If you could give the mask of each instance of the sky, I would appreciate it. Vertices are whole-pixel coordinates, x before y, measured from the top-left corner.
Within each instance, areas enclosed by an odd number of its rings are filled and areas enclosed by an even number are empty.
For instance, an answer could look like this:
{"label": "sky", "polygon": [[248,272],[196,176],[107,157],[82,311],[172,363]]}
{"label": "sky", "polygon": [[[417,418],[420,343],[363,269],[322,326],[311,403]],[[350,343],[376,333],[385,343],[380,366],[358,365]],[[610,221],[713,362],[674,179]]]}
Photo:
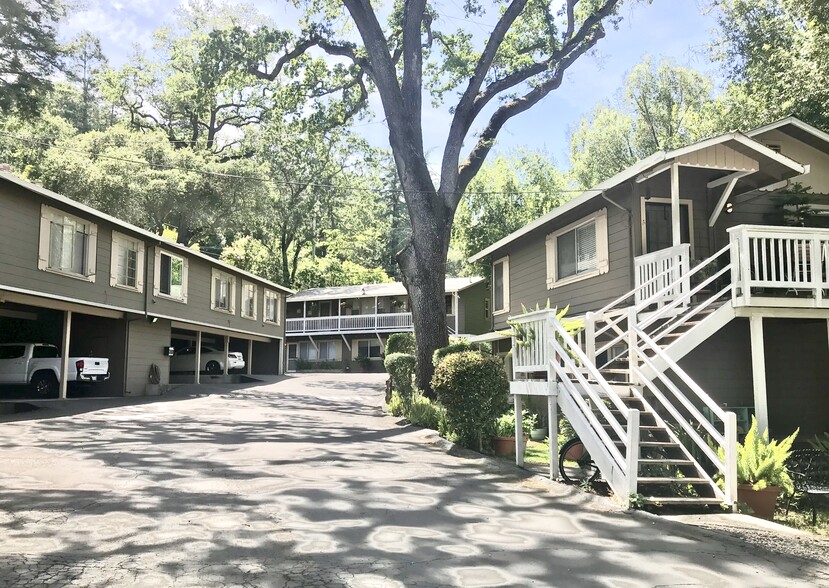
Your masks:
{"label": "sky", "polygon": [[[569,131],[600,102],[612,99],[621,87],[627,74],[647,55],[657,58],[667,57],[681,65],[692,67],[715,77],[716,69],[708,60],[705,49],[716,23],[713,15],[705,13],[711,0],[654,0],[630,3],[622,8],[623,19],[616,31],[608,27],[607,36],[599,42],[595,55],[584,56],[569,69],[561,86],[533,108],[509,121],[500,133],[495,151],[505,152],[519,148],[543,151],[562,167],[568,166]],[[85,0],[60,29],[66,39],[86,29],[99,37],[112,66],[117,67],[127,62],[136,44],[148,49],[153,45],[153,32],[175,18],[175,10],[181,0]],[[425,148],[431,163],[438,162],[451,116],[446,107],[433,109],[425,99],[423,120]],[[370,103],[374,113],[372,117],[355,123],[355,130],[377,147],[388,148],[387,132],[377,96],[373,96]],[[272,0],[254,0],[255,7],[288,29],[295,22],[296,13],[283,2]],[[457,18],[460,0],[436,0],[437,10],[454,24],[462,21]],[[481,34],[487,24],[469,20],[466,25]]]}

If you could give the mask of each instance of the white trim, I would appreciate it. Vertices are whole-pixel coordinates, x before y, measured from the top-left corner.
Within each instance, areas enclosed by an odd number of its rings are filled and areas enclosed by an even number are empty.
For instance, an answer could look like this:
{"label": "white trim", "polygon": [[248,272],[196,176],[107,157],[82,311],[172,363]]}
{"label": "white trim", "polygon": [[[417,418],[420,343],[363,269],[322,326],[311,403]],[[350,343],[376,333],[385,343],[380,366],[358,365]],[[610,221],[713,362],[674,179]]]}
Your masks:
{"label": "white trim", "polygon": [[750,171],[739,171],[721,177],[711,181],[707,182],[707,188],[712,189],[724,184],[727,184],[733,180],[737,180],[756,172]]}
{"label": "white trim", "polygon": [[[112,230],[112,243],[110,261],[110,286],[116,288],[142,293],[144,290],[145,245],[142,239],[134,237]],[[118,261],[120,254],[120,246],[128,247],[134,243],[136,254],[136,287],[118,283]]]}
{"label": "white trim", "polygon": [[[802,130],[829,144],[829,134],[793,116],[789,116],[766,125],[747,131],[745,134],[751,138],[769,131],[776,130],[787,125],[791,125]],[[800,140],[790,134],[789,135],[796,140]]]}
{"label": "white trim", "polygon": [[[384,357],[382,357],[384,350],[382,341],[379,336],[377,333],[377,339],[371,338],[352,339],[352,359],[355,360],[359,357],[359,342],[369,342],[369,355],[371,351],[372,344],[376,342],[380,350],[380,357],[373,357],[369,356],[368,359],[372,361],[382,361]],[[353,355],[356,350],[357,355]]]}
{"label": "white trim", "polygon": [[[607,221],[607,209],[603,208],[581,219],[547,235],[545,242],[546,258],[546,281],[547,289],[551,289],[597,276],[609,272],[608,234]],[[560,236],[592,223],[595,227],[596,253],[596,264],[595,269],[574,274],[559,279],[557,273],[557,240]]]}
{"label": "white trim", "polygon": [[[95,282],[97,267],[97,224],[83,218],[43,204],[41,208],[38,256],[38,269],[51,273],[87,282]],[[51,229],[53,223],[58,220],[62,221],[68,219],[85,227],[84,235],[86,236],[84,263],[84,273],[79,274],[70,270],[50,267]]]}
{"label": "white trim", "polygon": [[[241,282],[241,293],[240,316],[243,318],[250,320],[257,320],[258,312],[258,288],[257,284],[243,279]],[[253,302],[253,310],[252,314],[246,314],[247,300],[245,290],[251,287],[253,288],[252,294]]]}
{"label": "white trim", "polygon": [[[6,301],[15,302],[20,304],[60,310],[71,310],[83,314],[90,314],[107,318],[123,318],[123,313],[145,314],[143,309],[121,307],[86,301],[80,299],[50,294],[40,291],[36,291],[0,284],[0,301]],[[26,297],[41,299],[50,303],[27,300]],[[106,312],[96,312],[89,309],[101,309]],[[54,305],[55,301],[63,304]],[[71,309],[68,305],[72,305]]]}
{"label": "white trim", "polygon": [[[642,255],[653,252],[647,252],[646,215],[646,203],[656,203],[671,204],[671,198],[659,198],[654,197],[647,199],[641,198],[641,211]],[[688,204],[689,224],[690,253],[692,259],[694,256],[694,234],[693,211],[693,201],[690,199],[679,199],[680,206]]]}
{"label": "white trim", "polygon": [[[509,260],[509,256],[504,256],[492,262],[492,316],[502,315],[509,312],[510,308],[510,299]],[[494,306],[496,298],[495,295],[495,281],[494,277],[495,271],[495,266],[499,264],[503,264],[503,285],[504,289],[503,296],[503,308],[499,309],[495,309]]]}
{"label": "white trim", "polygon": [[728,182],[709,220],[709,227],[714,227],[732,192],[741,176],[732,174],[731,178]]}
{"label": "white trim", "polygon": [[212,324],[195,321],[190,321],[176,317],[154,313],[150,313],[148,316],[171,321],[171,327],[177,329],[201,332],[211,334],[223,336],[229,333],[231,337],[237,334],[245,335],[259,342],[269,343],[275,340],[284,341],[284,336],[280,334],[276,335],[272,335],[227,327],[223,328]]}
{"label": "white trim", "polygon": [[[210,290],[211,294],[210,301],[210,306],[211,310],[228,314],[235,315],[236,280],[234,276],[226,272],[213,268],[211,272],[211,285]],[[221,307],[216,305],[216,279],[227,283],[227,308]]]}
{"label": "white trim", "polygon": [[[188,293],[188,284],[189,264],[187,258],[181,256],[156,246],[154,265],[153,295],[160,298],[185,304],[187,303]],[[172,289],[172,260],[180,260],[182,263],[182,296],[178,297],[168,294],[162,293],[160,289],[161,265],[161,255],[165,255],[171,258],[171,291]]]}

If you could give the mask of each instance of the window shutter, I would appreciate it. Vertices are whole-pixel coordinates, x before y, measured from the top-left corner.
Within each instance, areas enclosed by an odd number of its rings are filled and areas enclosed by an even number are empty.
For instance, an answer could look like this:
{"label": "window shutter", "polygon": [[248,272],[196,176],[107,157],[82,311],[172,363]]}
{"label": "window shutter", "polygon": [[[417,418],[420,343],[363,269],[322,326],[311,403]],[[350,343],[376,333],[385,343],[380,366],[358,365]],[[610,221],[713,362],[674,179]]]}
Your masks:
{"label": "window shutter", "polygon": [[113,233],[110,261],[110,286],[113,287],[117,285],[117,277],[120,261],[120,251],[121,245],[120,241],[114,232]]}
{"label": "window shutter", "polygon": [[97,226],[91,223],[87,239],[86,266],[85,271],[86,277],[90,282],[94,282],[96,277],[97,245]]}
{"label": "window shutter", "polygon": [[136,285],[139,292],[144,292],[145,258],[145,249],[143,241],[137,241],[137,250],[136,273]]}
{"label": "window shutter", "polygon": [[607,208],[600,211],[596,218],[596,228],[595,237],[597,257],[597,268],[600,274],[608,273],[609,269],[608,233],[607,214]]}
{"label": "window shutter", "polygon": [[185,257],[182,260],[182,302],[187,303],[188,289],[188,261]]}
{"label": "window shutter", "polygon": [[159,250],[155,249],[154,271],[153,280],[153,295],[158,296],[160,292],[160,286],[161,254]]}
{"label": "window shutter", "polygon": [[229,302],[229,310],[231,314],[235,314],[236,310],[235,308],[236,296],[236,281],[233,277],[229,277],[227,282]]}
{"label": "window shutter", "polygon": [[552,234],[548,234],[546,238],[546,281],[548,289],[552,289],[556,279],[556,261],[555,238]]}
{"label": "window shutter", "polygon": [[40,231],[38,257],[38,269],[43,270],[48,269],[48,264],[50,245],[50,241],[51,219],[50,219],[47,211],[47,207],[43,206],[42,213],[40,220]]}

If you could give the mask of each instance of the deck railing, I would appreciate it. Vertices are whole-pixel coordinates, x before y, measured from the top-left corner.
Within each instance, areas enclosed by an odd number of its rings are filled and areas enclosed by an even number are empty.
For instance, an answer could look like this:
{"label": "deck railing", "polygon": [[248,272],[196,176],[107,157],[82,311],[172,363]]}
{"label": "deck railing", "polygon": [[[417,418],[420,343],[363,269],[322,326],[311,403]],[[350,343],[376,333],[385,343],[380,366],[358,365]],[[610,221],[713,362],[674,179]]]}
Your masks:
{"label": "deck railing", "polygon": [[286,333],[354,332],[359,331],[411,330],[413,326],[411,313],[387,313],[385,314],[359,315],[351,315],[327,317],[295,318],[286,320]]}
{"label": "deck railing", "polygon": [[[687,274],[690,267],[690,244],[685,243],[678,246],[671,247],[634,258],[634,267],[636,280],[635,299],[636,306],[646,299],[652,299],[652,303],[660,306],[671,301],[685,293],[690,288],[690,281],[681,278]],[[658,293],[662,293],[657,297],[653,296]],[[665,288],[671,284],[673,288]]]}

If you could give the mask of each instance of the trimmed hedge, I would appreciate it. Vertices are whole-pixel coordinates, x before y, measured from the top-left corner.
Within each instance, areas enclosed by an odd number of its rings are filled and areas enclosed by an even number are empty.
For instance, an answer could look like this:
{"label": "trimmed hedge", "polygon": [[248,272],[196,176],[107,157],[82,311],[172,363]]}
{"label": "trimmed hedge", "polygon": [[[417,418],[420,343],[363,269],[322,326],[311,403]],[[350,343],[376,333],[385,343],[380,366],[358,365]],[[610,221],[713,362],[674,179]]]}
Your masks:
{"label": "trimmed hedge", "polygon": [[395,353],[415,354],[415,342],[414,333],[394,333],[388,337],[385,348],[385,357]]}
{"label": "trimmed hedge", "polygon": [[402,353],[394,353],[386,356],[384,362],[385,368],[390,377],[392,385],[392,390],[397,392],[405,399],[411,398],[413,391],[412,377],[415,369],[416,359],[414,355]]}
{"label": "trimmed hedge", "polygon": [[482,440],[493,436],[496,420],[508,410],[510,404],[508,398],[509,385],[502,361],[498,358],[484,355],[479,351],[466,351],[451,354],[438,364],[432,382],[432,386],[436,393],[440,402],[446,409],[446,423],[448,431],[454,433],[459,443],[464,446],[481,451],[483,445]]}
{"label": "trimmed hedge", "polygon": [[466,352],[476,352],[485,355],[491,355],[492,351],[490,343],[480,342],[472,343],[465,339],[457,339],[445,347],[437,349],[433,355],[433,366],[438,367],[442,360],[448,355]]}

